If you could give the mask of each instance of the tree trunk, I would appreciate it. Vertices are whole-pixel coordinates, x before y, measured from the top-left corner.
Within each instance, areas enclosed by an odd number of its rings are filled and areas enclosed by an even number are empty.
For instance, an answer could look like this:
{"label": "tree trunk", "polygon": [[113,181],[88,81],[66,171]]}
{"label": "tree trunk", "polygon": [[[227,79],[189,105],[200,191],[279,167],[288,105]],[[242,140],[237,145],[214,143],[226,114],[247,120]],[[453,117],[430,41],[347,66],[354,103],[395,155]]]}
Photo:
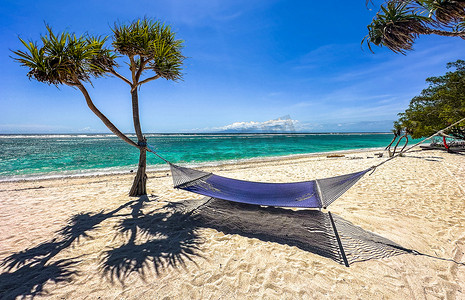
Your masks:
{"label": "tree trunk", "polygon": [[140,153],[138,169],[132,186],[129,195],[132,196],[138,196],[145,195],[147,194],[146,187],[147,178],[146,171],[146,148],[144,147],[140,147]]}
{"label": "tree trunk", "polygon": [[147,194],[146,189],[147,176],[146,173],[146,140],[142,133],[139,118],[138,96],[137,88],[131,90],[133,115],[134,127],[138,140],[140,152],[138,168],[134,181],[129,194],[131,196],[141,196]]}
{"label": "tree trunk", "polygon": [[400,142],[405,136],[401,136],[397,142],[394,148],[393,152],[391,156],[394,156],[396,152],[396,150]]}
{"label": "tree trunk", "polygon": [[390,149],[395,140],[396,140],[397,136],[398,135],[394,135],[394,137],[388,146],[386,146],[385,150],[384,148],[385,151],[388,150],[390,151]]}
{"label": "tree trunk", "polygon": [[407,145],[408,145],[409,141],[408,135],[405,135],[406,140],[404,145],[400,151],[401,152],[403,152]]}

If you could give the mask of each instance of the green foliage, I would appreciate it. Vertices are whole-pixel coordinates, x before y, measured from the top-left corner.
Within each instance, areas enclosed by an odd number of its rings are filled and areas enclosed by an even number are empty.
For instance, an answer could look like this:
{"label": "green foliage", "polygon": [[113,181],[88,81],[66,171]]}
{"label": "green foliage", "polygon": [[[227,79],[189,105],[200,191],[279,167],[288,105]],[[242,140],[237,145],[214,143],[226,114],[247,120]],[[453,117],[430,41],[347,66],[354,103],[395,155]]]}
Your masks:
{"label": "green foliage", "polygon": [[417,1],[422,5],[429,11],[430,15],[434,15],[437,25],[441,26],[450,27],[455,27],[456,30],[459,30],[464,27],[464,18],[465,2],[461,1],[447,0],[422,0],[424,1]]}
{"label": "green foliage", "polygon": [[28,77],[50,84],[56,85],[63,84],[74,85],[80,82],[90,82],[92,77],[99,77],[112,74],[118,75],[114,69],[116,66],[116,53],[128,56],[130,68],[133,74],[137,74],[137,78],[133,77],[132,85],[136,86],[144,82],[139,82],[140,76],[147,71],[153,71],[155,76],[171,80],[178,80],[182,78],[182,65],[185,57],[181,54],[183,41],[175,39],[175,35],[170,26],[149,19],[135,20],[128,25],[120,24],[114,26],[113,31],[114,35],[112,44],[115,50],[105,47],[108,37],[99,37],[87,35],[79,37],[68,32],[54,33],[50,26],[46,26],[47,34],[41,37],[41,46],[34,42],[27,42],[20,38],[26,49],[12,52],[16,55],[12,58],[29,69]]}
{"label": "green foliage", "polygon": [[403,53],[407,50],[411,50],[414,41],[419,34],[425,33],[425,24],[429,18],[420,15],[413,9],[407,6],[407,4],[403,2],[393,2],[395,1],[387,3],[386,7],[382,6],[376,17],[371,24],[367,26],[369,33],[362,41],[362,43],[366,41],[369,48],[372,52],[371,44],[378,46],[385,46],[397,53]]}
{"label": "green foliage", "polygon": [[[422,91],[420,95],[413,98],[405,112],[399,114],[400,118],[398,122],[404,127],[409,126],[413,138],[417,138],[429,136],[455,122],[465,117],[465,61],[461,60],[447,64],[447,68],[455,68],[455,71],[448,72],[442,76],[426,78],[426,82],[430,85]],[[464,138],[463,134],[465,127],[465,122],[452,130],[450,134],[455,134],[457,137]]]}
{"label": "green foliage", "polygon": [[385,46],[394,52],[405,54],[406,51],[412,50],[412,46],[416,38],[422,34],[434,34],[446,36],[456,36],[465,37],[465,1],[447,0],[386,0],[372,21],[367,27],[368,31],[368,35],[362,40],[362,44],[365,43],[372,52],[371,44],[378,46]]}
{"label": "green foliage", "polygon": [[[114,37],[113,46],[118,53],[128,56],[131,60],[131,69],[140,69],[142,72],[150,70],[154,71],[160,77],[171,80],[176,80],[181,79],[182,75],[181,73],[184,57],[181,53],[183,41],[175,39],[175,33],[171,31],[171,27],[160,22],[144,18],[143,20],[138,20],[133,22],[128,25],[120,24],[115,24],[113,29]],[[132,59],[137,58],[137,60]]]}
{"label": "green foliage", "polygon": [[397,121],[395,121],[394,124],[392,131],[395,136],[396,137],[401,135],[402,133],[402,131],[403,127],[401,123]]}
{"label": "green foliage", "polygon": [[13,51],[15,55],[13,59],[29,69],[27,76],[41,82],[55,85],[64,84],[73,85],[77,84],[81,81],[90,82],[91,77],[100,77],[105,75],[107,69],[115,65],[114,59],[115,55],[104,46],[107,37],[80,36],[66,32],[55,34],[50,26],[46,26],[48,34],[41,37],[42,44],[40,47],[37,43],[29,42],[20,39],[26,49],[25,51],[21,50]]}

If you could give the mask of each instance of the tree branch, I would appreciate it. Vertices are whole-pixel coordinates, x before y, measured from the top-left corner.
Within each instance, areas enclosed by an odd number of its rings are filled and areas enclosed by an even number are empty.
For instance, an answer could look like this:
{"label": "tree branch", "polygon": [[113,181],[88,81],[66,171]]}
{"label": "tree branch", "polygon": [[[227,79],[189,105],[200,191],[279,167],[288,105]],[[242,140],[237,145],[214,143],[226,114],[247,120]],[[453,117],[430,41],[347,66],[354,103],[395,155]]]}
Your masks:
{"label": "tree branch", "polygon": [[138,83],[138,85],[141,85],[153,80],[155,80],[161,77],[160,75],[158,75],[148,78],[146,78],[146,79]]}
{"label": "tree branch", "polygon": [[137,80],[136,82],[136,64],[134,58],[134,56],[130,56],[129,59],[130,57],[130,68],[132,76],[133,84],[136,84]]}
{"label": "tree branch", "polygon": [[458,31],[456,32],[446,31],[434,29],[429,28],[425,28],[426,32],[425,34],[433,34],[442,36],[455,37],[465,37],[465,31]]}
{"label": "tree branch", "polygon": [[118,73],[113,69],[108,70],[110,71],[110,73],[119,78],[131,86],[132,86],[132,83],[127,79],[123,76]]}
{"label": "tree branch", "polygon": [[139,148],[139,147],[135,142],[130,139],[124,134],[102,113],[101,113],[93,103],[85,87],[80,83],[73,84],[81,91],[85,98],[88,106],[97,117],[99,117],[104,124],[106,125],[109,130],[119,137],[124,141],[131,145],[136,147]]}
{"label": "tree branch", "polygon": [[132,105],[133,117],[134,127],[138,140],[138,141],[142,142],[144,138],[142,132],[140,124],[139,113],[138,94],[137,88],[133,88],[135,89],[131,90]]}
{"label": "tree branch", "polygon": [[145,69],[145,66],[148,61],[148,60],[146,61],[145,62],[143,58],[141,58],[139,69],[137,72],[136,77],[136,82],[139,81],[140,77],[142,73]]}

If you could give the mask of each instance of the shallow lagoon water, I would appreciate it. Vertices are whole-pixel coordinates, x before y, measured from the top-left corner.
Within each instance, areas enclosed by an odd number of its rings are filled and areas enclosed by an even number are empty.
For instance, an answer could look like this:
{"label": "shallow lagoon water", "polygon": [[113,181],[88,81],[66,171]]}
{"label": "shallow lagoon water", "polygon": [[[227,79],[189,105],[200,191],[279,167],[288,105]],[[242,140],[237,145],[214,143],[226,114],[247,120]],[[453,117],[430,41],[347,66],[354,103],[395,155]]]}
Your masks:
{"label": "shallow lagoon water", "polygon": [[[92,135],[0,135],[0,180],[26,179],[32,177],[50,177],[71,176],[91,174],[128,172],[137,166],[139,151],[112,135],[108,134],[94,134]],[[344,134],[339,134],[147,134],[148,143],[157,149],[158,153],[170,161],[189,165],[208,164],[216,164],[221,162],[256,158],[295,155],[302,154],[385,147],[392,140],[392,134],[376,134],[364,133]],[[155,169],[166,168],[164,162],[152,154],[148,154],[148,169]]]}

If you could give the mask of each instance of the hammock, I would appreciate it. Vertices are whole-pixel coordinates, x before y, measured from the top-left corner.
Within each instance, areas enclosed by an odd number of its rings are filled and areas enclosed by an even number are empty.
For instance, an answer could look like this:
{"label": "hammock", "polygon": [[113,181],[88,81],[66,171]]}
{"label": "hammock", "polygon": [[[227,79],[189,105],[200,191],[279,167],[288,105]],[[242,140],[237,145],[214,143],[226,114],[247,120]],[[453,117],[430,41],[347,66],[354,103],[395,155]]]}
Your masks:
{"label": "hammock", "polygon": [[437,135],[441,134],[446,130],[465,120],[464,118],[455,123],[414,145],[385,160],[380,163],[365,170],[349,174],[328,178],[309,181],[289,183],[267,183],[246,181],[228,178],[220,176],[214,174],[176,165],[170,162],[158,154],[152,146],[146,143],[139,143],[139,146],[146,147],[151,152],[169,164],[173,178],[174,187],[180,189],[215,198],[242,203],[267,206],[284,207],[315,208],[326,208],[344,193],[369,171],[373,171],[381,165],[395,158]]}
{"label": "hammock", "polygon": [[148,150],[161,158],[170,165],[174,187],[180,189],[207,196],[220,199],[242,203],[268,206],[283,207],[316,208],[325,208],[331,204],[351,187],[365,174],[374,168],[371,168],[358,172],[334,177],[309,181],[289,183],[271,183],[255,182],[233,179],[216,175],[214,174],[176,165],[170,162],[158,155],[152,146],[147,144]]}

